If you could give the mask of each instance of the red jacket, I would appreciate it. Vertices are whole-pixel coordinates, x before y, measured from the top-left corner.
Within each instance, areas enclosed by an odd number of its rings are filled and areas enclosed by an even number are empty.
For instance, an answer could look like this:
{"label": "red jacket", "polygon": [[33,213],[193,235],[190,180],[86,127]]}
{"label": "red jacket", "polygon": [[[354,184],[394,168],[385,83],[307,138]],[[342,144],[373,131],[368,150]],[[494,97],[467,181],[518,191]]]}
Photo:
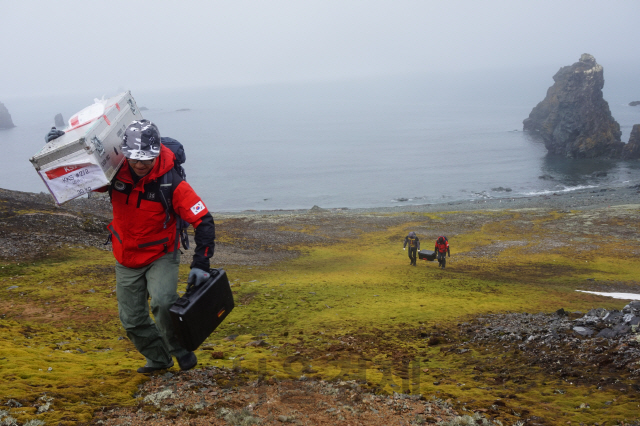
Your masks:
{"label": "red jacket", "polygon": [[[160,200],[159,185],[159,178],[173,168],[174,153],[162,145],[160,155],[152,170],[135,184],[130,169],[126,161],[116,175],[111,187],[111,198],[113,209],[113,221],[107,226],[112,235],[113,253],[119,263],[130,268],[139,268],[147,265],[169,252],[174,252],[176,236],[176,217],[172,215],[170,221],[165,224],[166,212]],[[174,189],[172,203],[175,213],[191,224],[196,230],[196,253],[192,265],[208,271],[209,259],[213,254],[215,233],[212,218],[202,200],[186,181],[181,181]],[[207,224],[198,229],[203,221]]]}
{"label": "red jacket", "polygon": [[[448,253],[449,251],[449,245],[448,241],[446,237],[439,237],[436,241],[434,251],[442,253]],[[442,239],[442,243],[438,242]]]}

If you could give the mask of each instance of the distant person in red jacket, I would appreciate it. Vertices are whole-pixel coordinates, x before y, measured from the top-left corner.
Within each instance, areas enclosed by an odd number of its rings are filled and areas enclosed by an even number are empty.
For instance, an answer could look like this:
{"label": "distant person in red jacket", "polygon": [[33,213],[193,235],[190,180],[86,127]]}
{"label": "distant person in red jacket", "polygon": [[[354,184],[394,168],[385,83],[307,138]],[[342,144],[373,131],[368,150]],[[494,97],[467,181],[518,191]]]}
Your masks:
{"label": "distant person in red jacket", "polygon": [[436,252],[439,265],[440,268],[444,269],[446,264],[446,255],[450,256],[450,252],[448,240],[446,236],[440,236],[436,241],[434,251]]}
{"label": "distant person in red jacket", "polygon": [[408,255],[410,259],[410,265],[416,266],[417,253],[420,249],[420,244],[419,239],[415,233],[415,232],[411,231],[405,238],[403,248],[405,251],[408,244],[409,250]]}

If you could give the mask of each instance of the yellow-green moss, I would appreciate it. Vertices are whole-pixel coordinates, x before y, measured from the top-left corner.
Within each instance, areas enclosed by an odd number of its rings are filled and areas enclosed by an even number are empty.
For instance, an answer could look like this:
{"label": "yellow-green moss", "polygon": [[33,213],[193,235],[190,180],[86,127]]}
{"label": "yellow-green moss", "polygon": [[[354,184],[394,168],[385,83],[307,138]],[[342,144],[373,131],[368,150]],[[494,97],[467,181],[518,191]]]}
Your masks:
{"label": "yellow-green moss", "polygon": [[[356,238],[329,245],[290,247],[304,252],[303,257],[266,267],[224,266],[232,282],[237,307],[197,352],[200,366],[240,366],[257,374],[286,378],[304,375],[327,379],[366,379],[370,388],[378,392],[409,392],[448,398],[463,407],[487,407],[502,399],[515,412],[570,422],[590,422],[638,417],[635,395],[570,384],[527,365],[517,355],[472,351],[460,355],[448,351],[456,323],[487,313],[512,312],[551,312],[560,308],[585,311],[594,307],[621,308],[625,302],[573,291],[589,279],[622,283],[636,280],[640,267],[633,255],[619,255],[633,242],[610,239],[599,241],[597,250],[577,250],[578,243],[547,250],[539,243],[558,237],[549,226],[565,218],[564,213],[535,211],[466,213],[490,220],[480,228],[451,237],[452,258],[446,270],[437,269],[437,263],[421,261],[411,268],[401,242],[408,228],[435,229],[433,220],[446,222],[448,213],[411,215],[408,222],[377,232],[362,233]],[[20,421],[37,418],[50,423],[88,421],[94,411],[104,406],[135,404],[133,396],[144,377],[134,372],[144,361],[126,338],[118,320],[112,255],[98,250],[65,249],[62,255],[45,262],[24,264],[6,263],[0,267],[0,395],[20,401],[26,407],[11,413]],[[54,411],[36,415],[33,403],[44,394],[53,397]],[[467,254],[490,249],[498,243],[506,243],[505,248],[489,256],[472,256]],[[432,345],[419,336],[436,331],[447,337]],[[282,230],[314,234],[317,227],[289,228],[283,225]],[[255,340],[266,340],[270,347],[246,346]],[[181,266],[181,290],[189,268]],[[225,359],[213,359],[212,352],[223,352]],[[503,370],[510,371],[509,378],[502,382]],[[504,420],[515,420],[519,417],[502,415]],[[423,248],[430,248],[431,241],[423,241]],[[239,335],[233,340],[222,340],[229,335]],[[579,408],[582,403],[589,403],[590,409]]]}

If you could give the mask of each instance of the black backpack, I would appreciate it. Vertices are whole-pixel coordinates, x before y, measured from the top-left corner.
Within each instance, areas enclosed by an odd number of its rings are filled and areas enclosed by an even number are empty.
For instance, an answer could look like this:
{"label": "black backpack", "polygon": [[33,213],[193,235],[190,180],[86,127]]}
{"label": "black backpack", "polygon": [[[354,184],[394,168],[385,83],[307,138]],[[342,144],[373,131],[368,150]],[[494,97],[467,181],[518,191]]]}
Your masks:
{"label": "black backpack", "polygon": [[[172,138],[166,137],[161,137],[161,143],[175,154],[174,166],[172,170],[164,174],[160,179],[160,188],[161,202],[165,209],[166,215],[164,226],[170,221],[171,213],[175,213],[172,206],[172,197],[175,189],[184,179],[186,182],[186,173],[182,165],[186,160],[186,154],[183,145],[178,141]],[[174,256],[177,256],[177,251],[178,241],[180,241],[185,249],[189,249],[189,241],[187,229],[190,225],[180,217],[176,215],[176,238],[174,250]]]}

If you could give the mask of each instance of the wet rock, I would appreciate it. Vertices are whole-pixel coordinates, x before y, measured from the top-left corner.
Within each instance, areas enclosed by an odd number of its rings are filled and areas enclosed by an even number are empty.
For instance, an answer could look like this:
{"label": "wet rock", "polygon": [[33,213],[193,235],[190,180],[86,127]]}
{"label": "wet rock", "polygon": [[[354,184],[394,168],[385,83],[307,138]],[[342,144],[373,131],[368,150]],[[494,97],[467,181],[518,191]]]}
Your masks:
{"label": "wet rock", "polygon": [[624,147],[622,154],[623,159],[640,159],[640,124],[635,124],[632,129],[628,143]]}
{"label": "wet rock", "polygon": [[528,118],[523,121],[523,130],[534,136],[543,140],[548,151],[553,154],[557,154],[570,158],[619,158],[624,146],[619,125],[612,116],[607,102],[603,97],[602,89],[604,85],[603,67],[597,63],[593,56],[585,53],[580,57],[579,61],[570,66],[563,67],[553,76],[554,84],[548,89],[546,97],[531,112]]}

